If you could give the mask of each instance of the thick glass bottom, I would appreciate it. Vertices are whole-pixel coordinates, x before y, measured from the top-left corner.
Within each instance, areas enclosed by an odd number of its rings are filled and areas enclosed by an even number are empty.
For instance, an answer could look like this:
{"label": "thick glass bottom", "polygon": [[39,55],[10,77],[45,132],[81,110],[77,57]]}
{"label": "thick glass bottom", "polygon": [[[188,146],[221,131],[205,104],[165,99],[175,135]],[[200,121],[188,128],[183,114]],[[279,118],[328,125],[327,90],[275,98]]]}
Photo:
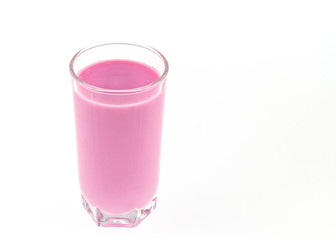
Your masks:
{"label": "thick glass bottom", "polygon": [[108,213],[104,212],[97,207],[91,206],[84,197],[82,194],[82,202],[84,207],[89,214],[93,219],[98,226],[105,227],[126,227],[130,228],[135,227],[143,221],[156,207],[156,203],[157,199],[156,197],[145,207],[140,209],[136,209],[128,213],[120,215],[112,215]]}

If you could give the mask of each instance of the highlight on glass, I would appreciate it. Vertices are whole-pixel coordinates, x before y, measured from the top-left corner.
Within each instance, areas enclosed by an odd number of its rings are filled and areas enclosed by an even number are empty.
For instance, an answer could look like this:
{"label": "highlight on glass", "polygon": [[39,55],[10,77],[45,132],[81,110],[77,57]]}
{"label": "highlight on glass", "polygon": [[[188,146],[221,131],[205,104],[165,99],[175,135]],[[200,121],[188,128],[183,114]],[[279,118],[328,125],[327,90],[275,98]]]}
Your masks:
{"label": "highlight on glass", "polygon": [[161,138],[166,80],[168,72],[168,63],[165,57],[158,51],[150,47],[126,43],[107,43],[83,49],[75,54],[70,63],[70,71],[72,79],[77,145],[77,150],[79,179],[83,206],[98,226],[135,227],[156,208],[157,192],[159,177]]}

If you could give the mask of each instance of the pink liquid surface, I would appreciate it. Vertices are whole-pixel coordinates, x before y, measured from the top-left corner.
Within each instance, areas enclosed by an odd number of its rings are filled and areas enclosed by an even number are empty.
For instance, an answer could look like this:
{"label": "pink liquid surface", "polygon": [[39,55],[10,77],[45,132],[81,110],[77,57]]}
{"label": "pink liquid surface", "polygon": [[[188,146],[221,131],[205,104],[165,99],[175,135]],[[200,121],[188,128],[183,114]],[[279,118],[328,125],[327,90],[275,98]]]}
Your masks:
{"label": "pink liquid surface", "polygon": [[[83,195],[90,204],[105,212],[112,214],[125,214],[137,208],[144,208],[155,196],[159,178],[159,165],[164,92],[164,84],[159,84],[140,94],[133,94],[113,95],[96,93],[76,83],[74,87],[74,98],[77,135],[78,160],[80,184]],[[81,70],[78,75],[80,79],[91,85],[103,88],[118,90],[135,88],[147,85],[159,78],[158,72],[152,68],[137,62],[122,60],[106,60],[89,66]]]}

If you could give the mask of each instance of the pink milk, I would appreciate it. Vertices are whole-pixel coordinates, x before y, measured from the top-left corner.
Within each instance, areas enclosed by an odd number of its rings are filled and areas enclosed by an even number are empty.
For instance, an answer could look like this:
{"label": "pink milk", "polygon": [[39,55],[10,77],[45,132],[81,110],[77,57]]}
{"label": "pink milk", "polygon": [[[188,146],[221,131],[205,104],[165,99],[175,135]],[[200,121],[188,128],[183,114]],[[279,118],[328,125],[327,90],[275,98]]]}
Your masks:
{"label": "pink milk", "polygon": [[155,197],[159,178],[159,165],[163,106],[165,85],[164,81],[158,84],[154,84],[142,91],[109,93],[103,92],[100,88],[115,90],[124,90],[142,87],[154,82],[160,77],[158,72],[154,69],[141,63],[125,60],[105,60],[91,65],[79,71],[78,76],[82,81],[97,88],[93,90],[85,84],[74,84],[74,96],[79,172],[80,183],[82,194],[91,206],[98,207],[101,211],[116,215],[128,213],[137,208],[140,209],[146,206]]}

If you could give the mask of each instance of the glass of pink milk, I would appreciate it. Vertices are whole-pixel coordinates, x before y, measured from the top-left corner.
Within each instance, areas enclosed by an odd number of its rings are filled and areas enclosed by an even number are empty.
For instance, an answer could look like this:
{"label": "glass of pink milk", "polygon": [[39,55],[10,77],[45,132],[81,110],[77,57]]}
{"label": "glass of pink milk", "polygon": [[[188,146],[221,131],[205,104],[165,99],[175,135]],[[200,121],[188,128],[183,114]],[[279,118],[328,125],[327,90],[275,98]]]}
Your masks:
{"label": "glass of pink milk", "polygon": [[161,135],[166,80],[168,71],[168,62],[160,52],[150,47],[125,43],[109,43],[82,49],[73,57],[70,63],[70,72],[72,76],[76,129],[79,178],[83,204],[86,210],[98,226],[135,227],[155,209],[159,176]]}

